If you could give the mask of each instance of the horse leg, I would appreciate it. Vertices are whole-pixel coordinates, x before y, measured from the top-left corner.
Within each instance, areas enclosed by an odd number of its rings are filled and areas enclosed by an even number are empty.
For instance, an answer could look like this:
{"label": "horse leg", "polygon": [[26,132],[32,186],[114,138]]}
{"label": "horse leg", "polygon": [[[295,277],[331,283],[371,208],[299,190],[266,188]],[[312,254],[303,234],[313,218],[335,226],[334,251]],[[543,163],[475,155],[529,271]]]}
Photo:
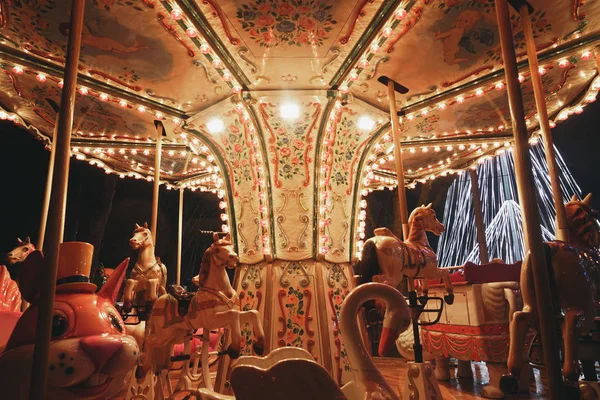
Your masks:
{"label": "horse leg", "polygon": [[137,284],[137,280],[131,279],[127,279],[126,284],[124,291],[124,303],[123,308],[126,313],[130,312],[132,308],[133,292]]}
{"label": "horse leg", "polygon": [[229,326],[231,337],[231,343],[226,351],[233,360],[239,357],[241,350],[241,337],[240,316],[240,312],[231,308],[230,310],[215,313],[212,319],[214,323],[213,325],[221,327],[224,326]]}
{"label": "horse leg", "polygon": [[265,343],[264,331],[260,319],[260,315],[257,310],[250,310],[248,311],[240,312],[240,324],[243,325],[247,323],[252,326],[253,331],[256,341],[253,345],[253,349],[255,353],[259,355],[263,355],[264,351]]}
{"label": "horse leg", "polygon": [[444,301],[449,305],[453,304],[454,300],[453,287],[449,274],[449,271],[444,269],[436,269],[438,278],[439,277],[441,277],[444,283],[447,294],[444,297]]}
{"label": "horse leg", "polygon": [[434,371],[436,379],[439,381],[450,381],[449,361],[449,357],[439,356],[435,357],[436,362],[435,371]]}
{"label": "horse leg", "polygon": [[523,310],[515,312],[510,323],[510,341],[508,358],[507,362],[508,374],[502,376],[500,380],[500,388],[506,394],[517,394],[519,390],[519,379],[526,355],[525,352],[525,341],[529,325],[536,316],[535,303],[535,294],[529,253],[528,252],[523,260],[520,281],[523,300]]}
{"label": "horse leg", "polygon": [[149,289],[149,300],[153,303],[157,300],[158,296],[158,292],[159,282],[158,278],[151,278],[153,279],[148,279]]}
{"label": "horse leg", "polygon": [[564,349],[563,378],[565,378],[565,382],[569,389],[578,391],[579,364],[577,358],[577,352],[579,341],[581,334],[581,327],[584,314],[581,310],[566,310],[562,328],[563,335]]}

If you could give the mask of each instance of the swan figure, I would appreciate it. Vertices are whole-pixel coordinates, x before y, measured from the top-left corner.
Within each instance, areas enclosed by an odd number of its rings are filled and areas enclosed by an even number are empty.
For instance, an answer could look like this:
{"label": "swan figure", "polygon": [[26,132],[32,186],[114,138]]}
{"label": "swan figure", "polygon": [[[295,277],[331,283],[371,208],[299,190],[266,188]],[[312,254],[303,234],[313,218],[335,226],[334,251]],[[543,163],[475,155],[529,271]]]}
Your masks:
{"label": "swan figure", "polygon": [[399,400],[398,396],[385,380],[370,356],[360,334],[357,324],[357,314],[362,304],[370,300],[379,299],[385,301],[387,307],[378,351],[379,355],[384,355],[394,346],[394,342],[398,335],[406,330],[410,324],[410,313],[404,297],[395,289],[387,285],[378,283],[366,283],[355,288],[346,298],[341,309],[340,319],[341,329],[355,379],[349,382],[340,389],[328,372],[312,358],[309,352],[299,348],[285,347],[274,350],[266,357],[245,356],[238,359],[232,373],[231,382],[235,396],[223,395],[207,389],[198,389],[190,393],[190,398],[205,400],[273,400],[277,399],[298,400]]}

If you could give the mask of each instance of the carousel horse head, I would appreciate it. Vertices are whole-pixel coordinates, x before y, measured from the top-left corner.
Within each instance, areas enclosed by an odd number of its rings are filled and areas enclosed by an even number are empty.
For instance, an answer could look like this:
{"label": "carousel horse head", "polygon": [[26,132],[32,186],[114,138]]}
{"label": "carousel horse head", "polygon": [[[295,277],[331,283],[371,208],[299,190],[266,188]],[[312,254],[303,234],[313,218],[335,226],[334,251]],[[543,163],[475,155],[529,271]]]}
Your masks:
{"label": "carousel horse head", "polygon": [[438,236],[443,233],[445,228],[443,224],[437,219],[435,211],[432,208],[432,203],[429,203],[427,206],[423,205],[414,209],[410,216],[408,222],[412,232],[417,228],[426,232],[431,232]]}
{"label": "carousel horse head", "polygon": [[36,250],[29,237],[26,237],[25,241],[24,241],[17,237],[17,243],[14,249],[7,253],[7,261],[10,266],[14,264],[23,262],[27,257],[31,253]]}
{"label": "carousel horse head", "polygon": [[[127,335],[125,326],[118,312],[113,305],[125,276],[129,259],[119,265],[97,294],[95,285],[89,282],[93,245],[79,242],[61,243],[59,256],[56,293],[52,314],[52,330],[47,362],[48,380],[46,391],[46,399],[108,399],[124,388],[139,357],[139,348],[134,338]],[[30,374],[32,368],[37,316],[39,311],[39,291],[44,283],[40,277],[45,264],[42,253],[37,250],[26,259],[21,275],[22,296],[31,304],[18,321],[9,339],[5,352],[0,355],[0,385],[3,389],[3,397],[14,399],[28,399]]]}
{"label": "carousel horse head", "polygon": [[597,211],[591,208],[591,192],[581,202],[574,194],[570,201],[564,205],[569,227],[570,238],[573,244],[591,248],[598,248],[600,245],[600,229],[597,222],[598,216]]}
{"label": "carousel horse head", "polygon": [[194,283],[201,286],[208,276],[210,269],[216,267],[232,269],[236,267],[240,259],[233,249],[230,235],[229,233],[221,239],[216,232],[214,235],[214,243],[204,252],[198,277],[194,277]]}
{"label": "carousel horse head", "polygon": [[133,236],[129,240],[130,245],[133,250],[137,250],[152,244],[152,235],[147,223],[145,221],[143,227],[136,223],[136,226],[133,232]]}

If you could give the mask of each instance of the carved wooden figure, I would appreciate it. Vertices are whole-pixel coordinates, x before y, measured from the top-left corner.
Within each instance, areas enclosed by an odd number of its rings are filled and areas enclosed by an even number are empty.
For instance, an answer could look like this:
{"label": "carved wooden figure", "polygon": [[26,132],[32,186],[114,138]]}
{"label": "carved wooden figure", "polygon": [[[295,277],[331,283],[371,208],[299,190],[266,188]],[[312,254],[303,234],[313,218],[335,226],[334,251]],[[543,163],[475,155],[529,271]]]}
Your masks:
{"label": "carved wooden figure", "polygon": [[170,287],[169,294],[161,296],[154,305],[152,313],[147,323],[145,346],[137,376],[141,378],[152,368],[157,371],[169,368],[171,349],[174,344],[183,342],[185,337],[199,328],[208,329],[229,327],[231,336],[231,344],[226,352],[233,358],[238,358],[241,347],[241,335],[240,324],[250,323],[257,339],[253,349],[258,355],[264,352],[264,332],[257,310],[239,311],[238,307],[237,295],[230,283],[225,268],[234,268],[239,260],[233,249],[229,233],[222,240],[215,237],[215,241],[204,254],[198,278],[199,290],[194,294],[180,293],[177,287]]}
{"label": "carved wooden figure", "polygon": [[[591,193],[581,202],[574,196],[565,206],[569,229],[570,243],[558,241],[549,242],[545,244],[551,282],[552,299],[548,299],[550,306],[554,307],[556,315],[563,314],[562,329],[564,348],[563,376],[568,387],[576,390],[579,373],[578,351],[579,339],[593,328],[599,299],[600,271],[600,254],[598,250],[600,243],[600,230],[597,223],[597,213],[590,208]],[[521,288],[524,306],[522,311],[515,312],[510,327],[510,345],[508,361],[508,374],[503,376],[500,382],[501,389],[506,393],[515,393],[518,389],[518,379],[522,366],[526,362],[524,349],[528,327],[537,320],[535,293],[529,253],[524,258],[521,274]]]}
{"label": "carved wooden figure", "polygon": [[133,306],[146,307],[154,303],[158,297],[166,293],[166,285],[167,273],[166,266],[159,261],[155,256],[154,251],[154,245],[151,232],[146,222],[143,226],[136,224],[132,238],[129,239],[129,244],[133,250],[139,250],[138,259],[131,273],[131,277],[127,280],[124,295],[124,311],[129,312]]}

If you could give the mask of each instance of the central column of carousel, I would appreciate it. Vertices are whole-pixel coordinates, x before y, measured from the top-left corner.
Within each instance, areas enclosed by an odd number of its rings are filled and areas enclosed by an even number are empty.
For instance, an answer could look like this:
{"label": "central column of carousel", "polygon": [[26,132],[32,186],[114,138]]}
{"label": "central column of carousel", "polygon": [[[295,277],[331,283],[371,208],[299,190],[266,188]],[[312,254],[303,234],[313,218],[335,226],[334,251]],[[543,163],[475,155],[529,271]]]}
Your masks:
{"label": "central column of carousel", "polygon": [[[304,349],[327,370],[340,386],[354,378],[340,327],[340,314],[342,302],[355,285],[352,263],[356,253],[355,244],[360,238],[357,227],[364,225],[364,212],[360,212],[360,192],[362,181],[359,171],[372,142],[388,127],[386,114],[367,105],[342,105],[332,92],[319,91],[295,94],[293,99],[282,98],[280,94],[261,93],[260,97],[254,98],[249,94],[218,116],[225,123],[222,132],[211,131],[201,126],[194,133],[214,148],[215,154],[219,154],[227,192],[222,207],[228,209],[228,226],[235,240],[240,261],[234,280],[241,310],[257,309],[262,318],[266,336],[265,354],[278,348],[290,346]],[[223,393],[231,393],[229,381],[232,368],[232,361],[226,355],[220,362],[214,389]],[[242,355],[253,355],[251,326],[242,327]],[[368,127],[359,127],[358,118],[369,114],[374,123]]]}

